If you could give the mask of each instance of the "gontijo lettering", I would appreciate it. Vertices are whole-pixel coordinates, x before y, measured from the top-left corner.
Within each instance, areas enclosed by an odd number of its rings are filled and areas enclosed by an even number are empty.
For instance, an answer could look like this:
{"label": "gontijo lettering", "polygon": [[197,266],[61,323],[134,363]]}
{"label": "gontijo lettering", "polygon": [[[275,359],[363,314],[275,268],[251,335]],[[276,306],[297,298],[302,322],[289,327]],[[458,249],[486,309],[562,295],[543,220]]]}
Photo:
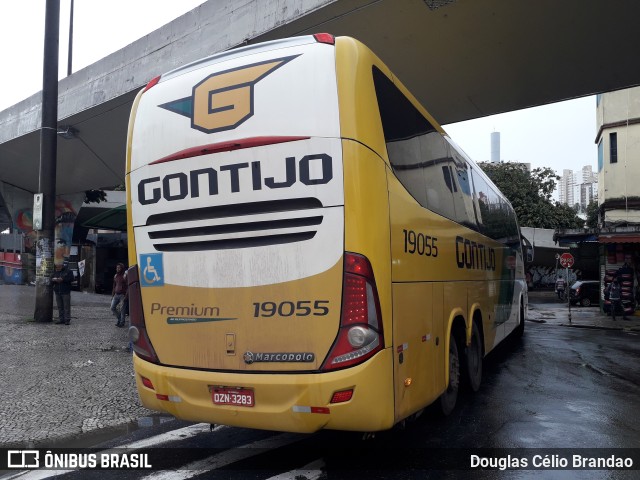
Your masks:
{"label": "gontijo lettering", "polygon": [[298,182],[308,186],[326,184],[333,179],[332,157],[324,153],[319,154],[307,155],[296,161],[296,157],[286,157],[282,170],[282,175],[277,179],[273,177],[262,178],[261,161],[246,162],[219,166],[217,170],[212,167],[168,174],[163,177],[158,176],[144,179],[138,183],[137,190],[139,203],[144,205],[158,203],[162,197],[167,201],[174,201],[183,199],[187,197],[194,198],[200,197],[202,189],[210,196],[218,195],[220,188],[220,182],[225,182],[225,186],[233,193],[241,192],[242,185],[250,184],[241,182],[241,177],[245,175],[250,176],[250,182],[252,190],[257,191],[265,187],[270,189],[287,188]]}
{"label": "gontijo lettering", "polygon": [[460,236],[456,236],[456,260],[458,268],[485,270],[495,271],[496,267],[496,254],[494,248],[485,246],[484,244],[467,239]]}

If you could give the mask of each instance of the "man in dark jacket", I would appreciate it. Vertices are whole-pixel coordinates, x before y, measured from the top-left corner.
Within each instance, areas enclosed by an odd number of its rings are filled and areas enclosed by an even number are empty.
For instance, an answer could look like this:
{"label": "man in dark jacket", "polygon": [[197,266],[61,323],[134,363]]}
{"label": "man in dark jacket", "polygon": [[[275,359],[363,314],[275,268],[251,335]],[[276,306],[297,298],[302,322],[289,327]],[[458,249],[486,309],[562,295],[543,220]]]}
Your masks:
{"label": "man in dark jacket", "polygon": [[58,322],[55,324],[61,324],[70,325],[70,300],[71,284],[73,280],[73,274],[68,267],[68,262],[66,261],[62,264],[55,264],[55,270],[51,278],[56,299],[56,303],[58,308],[59,318]]}
{"label": "man in dark jacket", "polygon": [[[112,291],[112,299],[110,308],[112,313],[118,320],[115,326],[124,327],[127,313],[128,313],[128,297],[127,292],[128,288],[125,268],[123,263],[118,263],[116,266],[116,274],[114,275]],[[120,304],[120,310],[116,309]]]}
{"label": "man in dark jacket", "polygon": [[609,299],[611,303],[611,315],[613,320],[616,321],[616,312],[620,309],[622,309],[623,317],[624,320],[628,320],[625,313],[624,308],[621,303],[621,287],[617,277],[615,277],[610,285],[609,284],[608,291]]}

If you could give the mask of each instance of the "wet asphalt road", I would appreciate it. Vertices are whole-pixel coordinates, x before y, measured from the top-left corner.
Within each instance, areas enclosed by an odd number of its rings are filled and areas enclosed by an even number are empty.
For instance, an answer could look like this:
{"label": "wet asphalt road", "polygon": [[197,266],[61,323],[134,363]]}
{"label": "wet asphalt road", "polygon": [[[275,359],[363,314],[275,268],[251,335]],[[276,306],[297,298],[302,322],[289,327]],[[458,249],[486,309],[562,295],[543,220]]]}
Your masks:
{"label": "wet asphalt road", "polygon": [[[321,432],[315,435],[294,435],[291,442],[279,448],[274,448],[283,434],[226,427],[210,433],[205,429],[198,435],[164,445],[173,449],[163,450],[163,462],[155,465],[174,469],[178,465],[240,451],[240,447],[257,442],[264,447],[249,458],[210,471],[196,478],[347,478],[352,479],[501,478],[615,479],[638,478],[640,471],[534,470],[530,469],[492,470],[468,469],[471,454],[520,457],[531,460],[534,455],[555,455],[571,459],[574,454],[612,453],[596,449],[637,449],[614,451],[619,454],[632,452],[638,467],[640,442],[640,426],[637,421],[640,395],[640,337],[635,333],[590,329],[569,328],[528,322],[524,340],[508,343],[486,358],[483,385],[478,393],[463,395],[457,408],[451,416],[442,419],[432,410],[404,428],[377,434],[374,440],[362,441],[359,435],[341,432]],[[87,477],[85,472],[77,472],[69,478],[123,478],[123,472],[102,472],[94,477]],[[307,465],[321,465],[319,477],[301,475],[293,471]],[[157,434],[157,430],[149,432],[142,431],[116,440],[110,446],[133,441],[150,433]],[[185,426],[183,422],[168,422],[163,430]],[[145,474],[129,473],[125,478],[144,478]]]}
{"label": "wet asphalt road", "polygon": [[[352,479],[501,478],[615,479],[640,478],[640,424],[637,419],[640,400],[640,335],[632,331],[574,328],[542,323],[527,322],[524,338],[502,346],[485,359],[483,384],[476,394],[463,394],[453,415],[442,419],[431,410],[405,428],[377,434],[374,440],[362,441],[359,434],[325,431],[314,435],[296,435],[223,427],[211,433],[205,425],[198,434],[164,443],[161,455],[153,451],[154,466],[174,471],[192,462],[203,461],[206,466],[195,478],[271,479],[275,478],[347,478]],[[555,455],[568,458],[575,454],[610,454],[612,447],[617,455],[634,455],[636,471],[538,470],[517,468],[504,471],[488,469],[469,469],[470,455],[532,459],[534,455]],[[116,447],[190,425],[183,422],[168,422],[115,438],[101,446]],[[144,478],[152,472],[80,471],[64,476],[70,478]],[[173,474],[167,478],[191,478],[191,469]],[[250,456],[232,460],[249,445]],[[310,475],[297,470],[310,465],[315,468]],[[549,304],[550,309],[563,307]]]}

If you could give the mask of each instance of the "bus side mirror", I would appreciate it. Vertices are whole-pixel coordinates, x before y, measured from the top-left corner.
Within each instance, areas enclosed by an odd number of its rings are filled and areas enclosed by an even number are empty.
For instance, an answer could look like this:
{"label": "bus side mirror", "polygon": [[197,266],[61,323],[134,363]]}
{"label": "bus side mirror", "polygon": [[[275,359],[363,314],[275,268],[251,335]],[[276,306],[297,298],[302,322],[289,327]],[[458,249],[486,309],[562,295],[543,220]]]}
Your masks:
{"label": "bus side mirror", "polygon": [[526,263],[532,263],[534,259],[534,250],[532,246],[527,246],[525,250],[525,259]]}
{"label": "bus side mirror", "polygon": [[525,237],[521,235],[521,240],[523,248],[524,253],[524,257],[525,263],[532,263],[534,259],[534,248],[530,241]]}

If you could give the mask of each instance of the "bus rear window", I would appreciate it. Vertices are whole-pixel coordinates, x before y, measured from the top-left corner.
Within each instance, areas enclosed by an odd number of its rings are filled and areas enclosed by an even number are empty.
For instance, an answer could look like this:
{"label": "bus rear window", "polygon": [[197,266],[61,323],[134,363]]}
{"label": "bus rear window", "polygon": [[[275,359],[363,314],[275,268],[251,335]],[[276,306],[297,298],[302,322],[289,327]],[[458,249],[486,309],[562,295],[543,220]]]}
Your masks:
{"label": "bus rear window", "polygon": [[396,176],[405,188],[421,206],[473,229],[477,229],[477,220],[469,180],[468,167],[465,161],[445,138],[404,95],[384,73],[374,67],[373,76],[389,161]]}
{"label": "bus rear window", "polygon": [[423,135],[437,131],[411,103],[384,73],[374,66],[373,69],[373,76],[384,133],[385,139],[387,143]]}

